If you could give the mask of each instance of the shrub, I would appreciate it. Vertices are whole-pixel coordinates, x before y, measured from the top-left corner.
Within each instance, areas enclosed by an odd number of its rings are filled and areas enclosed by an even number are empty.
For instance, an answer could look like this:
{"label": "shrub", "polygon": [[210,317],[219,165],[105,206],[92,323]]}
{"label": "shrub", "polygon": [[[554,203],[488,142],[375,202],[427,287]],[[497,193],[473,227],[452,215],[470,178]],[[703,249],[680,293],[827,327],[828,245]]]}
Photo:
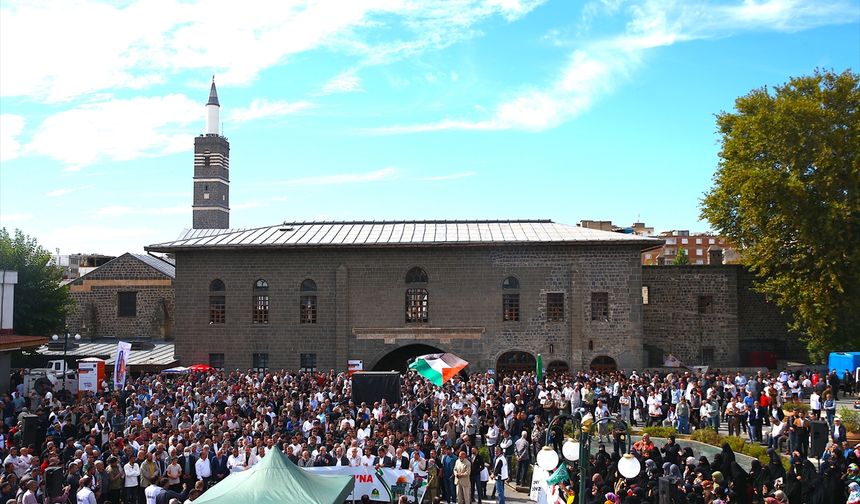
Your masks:
{"label": "shrub", "polygon": [[721,437],[714,429],[710,428],[696,429],[691,436],[691,439],[697,441],[704,443],[709,444],[716,446],[721,446]]}
{"label": "shrub", "polygon": [[788,413],[790,412],[803,411],[804,413],[808,413],[810,409],[809,404],[805,402],[794,401],[790,401],[785,403],[782,408],[784,412]]}
{"label": "shrub", "polygon": [[669,436],[673,436],[677,434],[677,430],[673,427],[652,426],[650,427],[644,427],[641,432],[649,434],[649,436],[659,438],[668,438]]}
{"label": "shrub", "polygon": [[719,436],[719,440],[720,442],[718,446],[722,446],[723,443],[728,443],[731,449],[735,452],[740,453],[744,453],[745,444],[746,444],[744,439],[740,437],[736,436]]}
{"label": "shrub", "polygon": [[851,408],[843,407],[838,410],[838,413],[842,421],[842,424],[848,432],[856,433],[860,433],[860,412]]}

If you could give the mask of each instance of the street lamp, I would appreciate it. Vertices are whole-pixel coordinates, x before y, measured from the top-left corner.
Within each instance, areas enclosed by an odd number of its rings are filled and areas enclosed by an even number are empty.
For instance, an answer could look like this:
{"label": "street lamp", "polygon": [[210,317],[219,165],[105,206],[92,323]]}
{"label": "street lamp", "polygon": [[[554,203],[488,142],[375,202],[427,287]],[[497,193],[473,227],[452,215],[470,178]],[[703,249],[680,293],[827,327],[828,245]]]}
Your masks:
{"label": "street lamp", "polygon": [[[612,421],[617,422],[622,421],[620,418],[608,416],[595,421],[592,415],[580,409],[574,415],[566,414],[559,414],[549,422],[545,446],[541,449],[536,458],[537,465],[548,472],[555,470],[559,463],[559,457],[550,443],[549,439],[553,423],[560,420],[564,421],[571,420],[574,424],[574,431],[578,430],[578,440],[568,438],[562,447],[562,454],[568,461],[579,461],[579,486],[578,495],[583,496],[587,495],[588,467],[588,459],[590,452],[591,433],[592,427],[600,423]],[[639,474],[641,467],[639,460],[629,453],[628,445],[630,438],[630,433],[628,423],[622,422],[626,430],[625,444],[623,448],[625,453],[618,464],[618,471],[626,478],[632,478]]]}
{"label": "street lamp", "polygon": [[[70,337],[72,337],[67,327],[64,328],[63,343],[63,367],[62,371],[63,375],[63,390],[66,390],[67,358],[68,342]],[[52,341],[59,341],[60,337],[56,334],[52,335]],[[73,337],[76,341],[81,339],[81,335],[76,333]]]}

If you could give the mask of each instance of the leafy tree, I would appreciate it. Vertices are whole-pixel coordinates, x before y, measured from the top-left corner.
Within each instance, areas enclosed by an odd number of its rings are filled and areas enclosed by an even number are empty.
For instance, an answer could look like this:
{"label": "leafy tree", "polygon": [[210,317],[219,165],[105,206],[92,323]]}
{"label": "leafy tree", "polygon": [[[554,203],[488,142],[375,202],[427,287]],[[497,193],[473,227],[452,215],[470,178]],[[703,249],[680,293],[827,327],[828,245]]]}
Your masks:
{"label": "leafy tree", "polygon": [[717,114],[717,121],[722,147],[713,187],[703,198],[702,216],[739,248],[744,262],[757,274],[756,288],[792,316],[791,328],[803,334],[812,358],[820,360],[831,350],[857,350],[860,343],[860,167],[860,81],[857,74],[847,70],[841,73],[817,70],[814,75],[795,78],[771,91],[766,88],[757,89],[736,100],[736,111]]}
{"label": "leafy tree", "polygon": [[60,285],[63,269],[51,262],[52,256],[47,250],[40,246],[34,238],[24,235],[22,231],[16,230],[13,238],[3,227],[0,231],[0,269],[18,271],[18,282],[14,290],[14,329],[16,333],[27,335],[48,335],[63,327],[64,317],[71,302],[68,290]]}
{"label": "leafy tree", "polygon": [[678,248],[678,252],[673,261],[672,265],[689,265],[689,259],[688,255],[687,250],[683,248]]}

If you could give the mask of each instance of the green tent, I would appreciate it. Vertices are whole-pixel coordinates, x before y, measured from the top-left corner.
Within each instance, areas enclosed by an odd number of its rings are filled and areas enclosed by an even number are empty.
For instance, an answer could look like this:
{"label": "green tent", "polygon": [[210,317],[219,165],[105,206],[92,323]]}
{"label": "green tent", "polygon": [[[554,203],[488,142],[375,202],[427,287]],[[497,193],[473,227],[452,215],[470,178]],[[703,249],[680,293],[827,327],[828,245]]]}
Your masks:
{"label": "green tent", "polygon": [[322,476],[301,469],[292,462],[279,449],[273,449],[249,470],[232,474],[206,492],[196,500],[194,504],[282,504],[291,503],[314,504],[341,504],[349,497],[354,487],[354,478],[350,476]]}

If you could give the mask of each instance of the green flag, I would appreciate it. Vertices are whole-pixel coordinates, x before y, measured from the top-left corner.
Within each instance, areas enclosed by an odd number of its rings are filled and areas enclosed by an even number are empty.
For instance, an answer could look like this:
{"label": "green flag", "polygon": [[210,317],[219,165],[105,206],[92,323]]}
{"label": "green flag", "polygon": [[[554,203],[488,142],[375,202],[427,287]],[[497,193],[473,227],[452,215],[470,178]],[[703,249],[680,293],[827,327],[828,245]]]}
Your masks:
{"label": "green flag", "polygon": [[541,354],[537,354],[536,365],[536,374],[538,383],[540,383],[543,379],[543,373],[542,358]]}

